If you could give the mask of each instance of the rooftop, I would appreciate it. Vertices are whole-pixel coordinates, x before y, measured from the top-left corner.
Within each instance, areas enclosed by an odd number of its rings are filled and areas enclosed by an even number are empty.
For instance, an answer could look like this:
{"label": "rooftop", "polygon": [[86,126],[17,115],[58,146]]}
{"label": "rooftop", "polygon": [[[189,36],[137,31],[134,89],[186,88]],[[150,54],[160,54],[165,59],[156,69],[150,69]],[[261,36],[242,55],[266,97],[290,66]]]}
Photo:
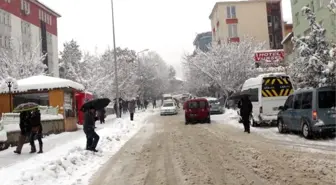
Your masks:
{"label": "rooftop", "polygon": [[47,6],[43,3],[37,0],[30,0],[30,2],[34,3],[39,6],[41,7],[50,13],[59,18],[60,16],[61,18],[61,15]]}
{"label": "rooftop", "polygon": [[209,19],[211,19],[213,14],[217,8],[218,6],[218,5],[222,4],[226,5],[224,4],[231,4],[246,3],[264,2],[271,2],[269,3],[281,2],[281,0],[225,0],[227,1],[216,2],[216,3],[213,8],[210,15],[209,14]]}
{"label": "rooftop", "polygon": [[[25,92],[35,90],[39,91],[42,90],[48,89],[67,88],[72,88],[78,90],[84,90],[84,86],[83,85],[73,81],[66,79],[59,78],[42,75],[37,75],[39,76],[34,76],[23,79],[17,81],[17,84],[18,88],[12,91],[17,92]],[[4,89],[0,89],[0,93],[8,93],[8,89],[6,88],[2,88]]]}

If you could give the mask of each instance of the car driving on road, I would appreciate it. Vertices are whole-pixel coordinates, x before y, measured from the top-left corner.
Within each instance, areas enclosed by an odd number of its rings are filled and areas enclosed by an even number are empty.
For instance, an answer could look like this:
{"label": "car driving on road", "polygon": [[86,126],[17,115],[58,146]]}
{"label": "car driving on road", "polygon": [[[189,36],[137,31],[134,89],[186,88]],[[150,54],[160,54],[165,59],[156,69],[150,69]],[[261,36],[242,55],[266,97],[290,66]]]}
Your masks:
{"label": "car driving on road", "polygon": [[210,105],[210,113],[213,114],[223,114],[224,110],[224,108],[220,103],[220,101],[216,98],[212,97],[208,97],[205,99],[207,99]]}
{"label": "car driving on road", "polygon": [[164,101],[160,109],[160,114],[161,116],[166,115],[176,115],[178,112],[176,103],[172,100],[168,100]]}
{"label": "car driving on road", "polygon": [[183,108],[185,112],[185,123],[186,125],[192,122],[200,122],[211,123],[210,114],[210,106],[206,98],[195,98],[195,99],[191,99],[185,102]]}

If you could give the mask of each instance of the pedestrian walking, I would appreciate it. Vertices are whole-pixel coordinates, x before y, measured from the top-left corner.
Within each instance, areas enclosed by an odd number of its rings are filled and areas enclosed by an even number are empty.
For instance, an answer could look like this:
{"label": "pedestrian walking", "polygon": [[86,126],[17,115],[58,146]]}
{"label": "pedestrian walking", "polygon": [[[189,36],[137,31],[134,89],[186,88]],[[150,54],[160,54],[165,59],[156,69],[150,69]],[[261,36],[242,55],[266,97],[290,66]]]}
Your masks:
{"label": "pedestrian walking", "polygon": [[20,134],[18,144],[16,150],[15,149],[14,153],[19,154],[21,154],[22,148],[26,140],[26,139],[30,137],[31,130],[30,117],[30,112],[28,111],[24,111],[20,113],[20,120],[19,124],[20,128]]}
{"label": "pedestrian walking", "polygon": [[153,109],[157,108],[156,107],[156,100],[157,99],[153,98],[153,103],[152,101]]}
{"label": "pedestrian walking", "polygon": [[130,115],[130,120],[133,121],[134,120],[134,116],[135,110],[136,102],[133,98],[130,102],[129,100],[128,108]]}
{"label": "pedestrian walking", "polygon": [[238,104],[238,108],[240,108],[240,115],[242,119],[244,127],[244,132],[250,133],[250,117],[252,113],[253,106],[248,96],[249,95],[244,95]]}
{"label": "pedestrian walking", "polygon": [[41,115],[39,110],[38,109],[34,109],[31,115],[31,122],[32,130],[30,136],[31,152],[29,153],[34,153],[36,152],[35,141],[34,143],[35,137],[36,137],[38,141],[39,145],[39,149],[38,153],[43,153],[43,148],[42,135],[43,137],[42,130],[43,130],[41,122]]}
{"label": "pedestrian walking", "polygon": [[98,111],[99,115],[97,116],[99,116],[100,124],[106,123],[105,122],[105,116],[106,112],[104,107],[103,109],[102,109]]}
{"label": "pedestrian walking", "polygon": [[95,131],[95,122],[98,118],[94,116],[96,111],[94,108],[94,107],[90,107],[89,110],[87,110],[85,111],[83,128],[84,132],[86,135],[87,140],[86,145],[86,150],[95,151],[93,152],[98,152],[96,149],[96,147],[98,143],[100,137],[99,136]]}
{"label": "pedestrian walking", "polygon": [[146,110],[149,103],[148,100],[145,99],[144,102],[144,107]]}

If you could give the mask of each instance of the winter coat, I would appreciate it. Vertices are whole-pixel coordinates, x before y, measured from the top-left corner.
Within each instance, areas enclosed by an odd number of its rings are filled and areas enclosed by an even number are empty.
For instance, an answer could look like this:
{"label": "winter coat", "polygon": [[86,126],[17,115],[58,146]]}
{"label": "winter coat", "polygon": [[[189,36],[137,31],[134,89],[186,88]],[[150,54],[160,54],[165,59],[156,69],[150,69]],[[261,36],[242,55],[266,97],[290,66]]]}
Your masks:
{"label": "winter coat", "polygon": [[105,113],[106,113],[105,109],[101,109],[99,112],[99,114],[98,114],[100,119],[104,119],[105,117]]}
{"label": "winter coat", "polygon": [[32,132],[37,133],[42,133],[41,115],[39,110],[37,110],[33,112],[30,119],[31,119]]}
{"label": "winter coat", "polygon": [[97,119],[98,118],[94,116],[96,115],[90,112],[91,111],[86,111],[84,115],[84,122],[83,127],[84,131],[89,130],[94,130],[95,126],[95,122]]}
{"label": "winter coat", "polygon": [[29,135],[31,131],[32,128],[31,125],[30,112],[21,112],[20,115],[20,121],[19,125],[20,127],[21,135]]}
{"label": "winter coat", "polygon": [[128,105],[128,109],[130,113],[134,113],[135,111],[135,105],[136,107],[135,103],[136,104],[134,100],[133,100],[129,102]]}
{"label": "winter coat", "polygon": [[240,109],[240,115],[243,117],[249,117],[252,112],[253,106],[249,98],[247,96],[243,98],[242,98],[240,102],[239,101],[238,106]]}

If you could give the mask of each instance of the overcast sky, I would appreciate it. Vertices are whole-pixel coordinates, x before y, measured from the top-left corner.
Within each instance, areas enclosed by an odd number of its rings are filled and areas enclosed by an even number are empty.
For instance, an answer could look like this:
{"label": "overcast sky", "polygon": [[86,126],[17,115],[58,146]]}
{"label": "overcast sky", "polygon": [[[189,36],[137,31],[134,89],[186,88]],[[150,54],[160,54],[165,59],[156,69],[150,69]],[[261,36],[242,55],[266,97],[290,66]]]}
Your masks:
{"label": "overcast sky", "polygon": [[[139,51],[147,48],[158,52],[166,62],[174,66],[177,71],[177,76],[182,77],[181,58],[182,54],[192,52],[194,48],[192,43],[197,33],[203,32],[211,30],[209,16],[213,7],[218,0],[114,0],[116,39],[116,46],[125,47]],[[112,46],[113,39],[112,35],[111,10],[110,0],[39,0],[63,16],[58,19],[58,32],[59,50],[63,50],[63,43],[72,39],[76,39],[83,50],[103,52],[108,46]],[[290,0],[283,0],[284,18],[285,21],[291,20],[291,13]]]}

